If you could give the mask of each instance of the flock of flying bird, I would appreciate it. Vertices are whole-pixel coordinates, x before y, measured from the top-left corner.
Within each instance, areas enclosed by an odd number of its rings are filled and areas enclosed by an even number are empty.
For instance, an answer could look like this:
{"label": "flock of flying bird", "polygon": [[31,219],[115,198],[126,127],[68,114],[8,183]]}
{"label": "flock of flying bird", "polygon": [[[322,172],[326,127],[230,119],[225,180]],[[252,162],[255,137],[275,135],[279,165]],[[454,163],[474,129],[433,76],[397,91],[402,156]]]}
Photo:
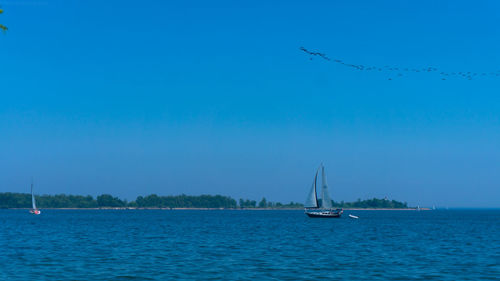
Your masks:
{"label": "flock of flying bird", "polygon": [[[415,68],[399,67],[383,66],[385,67],[373,66],[368,66],[360,64],[350,64],[338,59],[332,59],[323,53],[311,51],[303,47],[298,48],[310,56],[310,60],[316,56],[328,61],[331,61],[338,64],[360,71],[373,71],[390,73],[400,77],[404,75],[404,73],[414,72],[415,73],[435,73],[439,74],[442,80],[447,80],[447,78],[456,77],[471,80],[478,77],[484,77],[488,76],[493,77],[500,77],[500,70],[493,72],[484,72],[480,73],[476,72],[449,72],[439,71],[436,67]],[[392,80],[394,78],[388,78],[388,80]]]}

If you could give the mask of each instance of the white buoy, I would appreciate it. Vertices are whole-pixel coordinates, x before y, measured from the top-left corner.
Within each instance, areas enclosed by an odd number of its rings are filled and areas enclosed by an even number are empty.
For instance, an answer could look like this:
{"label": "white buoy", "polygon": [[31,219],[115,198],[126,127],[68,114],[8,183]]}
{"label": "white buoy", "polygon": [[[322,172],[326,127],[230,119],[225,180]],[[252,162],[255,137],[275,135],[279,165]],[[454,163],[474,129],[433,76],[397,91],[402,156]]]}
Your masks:
{"label": "white buoy", "polygon": [[357,216],[355,216],[351,214],[349,214],[349,217],[356,219],[360,218]]}

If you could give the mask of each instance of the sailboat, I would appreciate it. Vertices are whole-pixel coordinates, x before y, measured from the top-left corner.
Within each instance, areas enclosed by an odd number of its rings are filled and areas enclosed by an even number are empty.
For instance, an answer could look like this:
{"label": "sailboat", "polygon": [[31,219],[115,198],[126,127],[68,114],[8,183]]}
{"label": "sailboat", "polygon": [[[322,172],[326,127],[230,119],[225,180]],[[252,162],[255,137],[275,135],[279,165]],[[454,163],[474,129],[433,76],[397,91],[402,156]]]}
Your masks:
{"label": "sailboat", "polygon": [[[333,209],[332,202],[329,194],[328,187],[326,179],[325,169],[322,163],[317,170],[313,181],[311,189],[305,203],[305,214],[310,217],[315,218],[339,218],[343,212],[343,209]],[[317,187],[317,178],[321,168],[322,183],[321,192],[321,207],[319,204],[316,191]]]}
{"label": "sailboat", "polygon": [[32,209],[30,209],[30,213],[32,214],[39,215],[41,214],[41,212],[38,208],[37,210],[35,199],[35,197],[33,191],[33,181],[31,184],[31,189],[32,205]]}

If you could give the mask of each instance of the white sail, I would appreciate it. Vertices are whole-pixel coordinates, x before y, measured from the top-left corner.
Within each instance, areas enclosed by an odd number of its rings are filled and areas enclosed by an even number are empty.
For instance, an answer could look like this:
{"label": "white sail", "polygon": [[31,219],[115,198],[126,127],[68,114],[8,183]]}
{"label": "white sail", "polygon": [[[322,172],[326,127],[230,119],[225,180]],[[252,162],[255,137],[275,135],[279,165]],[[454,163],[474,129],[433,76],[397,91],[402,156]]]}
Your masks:
{"label": "white sail", "polygon": [[304,207],[309,208],[317,208],[318,206],[318,204],[316,192],[317,178],[319,170],[319,167],[314,178],[311,189],[304,205]]}
{"label": "white sail", "polygon": [[32,203],[32,207],[35,211],[36,210],[36,206],[35,199],[33,191],[33,184],[32,182],[31,187]]}
{"label": "white sail", "polygon": [[331,209],[332,207],[332,203],[331,198],[329,194],[327,182],[325,173],[324,168],[324,166],[322,166],[322,196],[321,194],[322,200],[322,208],[327,209]]}

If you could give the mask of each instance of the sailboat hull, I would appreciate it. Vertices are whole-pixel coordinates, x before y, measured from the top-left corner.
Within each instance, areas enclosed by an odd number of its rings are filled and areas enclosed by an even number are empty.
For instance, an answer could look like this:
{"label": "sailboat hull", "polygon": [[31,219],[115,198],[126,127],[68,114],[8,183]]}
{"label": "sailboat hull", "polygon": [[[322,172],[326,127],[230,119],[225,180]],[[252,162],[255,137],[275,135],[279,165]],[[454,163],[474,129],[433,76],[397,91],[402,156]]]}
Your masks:
{"label": "sailboat hull", "polygon": [[310,211],[306,210],[306,212],[305,212],[308,217],[315,218],[340,218],[343,211],[342,209],[336,209],[338,210],[326,211]]}

